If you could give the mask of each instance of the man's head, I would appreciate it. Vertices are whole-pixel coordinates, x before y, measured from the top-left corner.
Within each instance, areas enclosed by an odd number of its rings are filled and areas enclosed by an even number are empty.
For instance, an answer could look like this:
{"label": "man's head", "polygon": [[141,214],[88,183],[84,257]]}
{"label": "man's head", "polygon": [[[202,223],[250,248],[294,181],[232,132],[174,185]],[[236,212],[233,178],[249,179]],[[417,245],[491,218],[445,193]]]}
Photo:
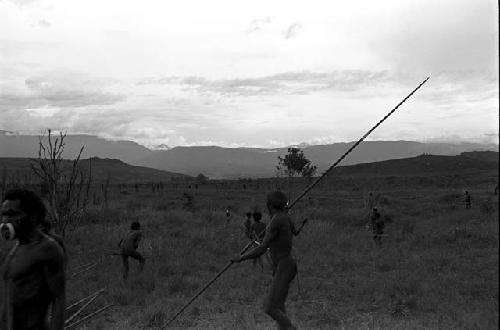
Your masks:
{"label": "man's head", "polygon": [[132,230],[140,230],[141,226],[139,222],[132,222],[130,228]]}
{"label": "man's head", "polygon": [[46,208],[43,202],[38,195],[31,191],[23,189],[8,190],[3,199],[1,207],[1,214],[2,218],[1,223],[2,228],[0,230],[3,237],[7,239],[22,238],[26,237],[35,229],[45,222],[46,212]]}
{"label": "man's head", "polygon": [[255,211],[252,215],[255,222],[259,222],[262,218],[262,213],[258,211]]}
{"label": "man's head", "polygon": [[281,211],[285,210],[286,207],[288,202],[288,198],[287,197],[283,192],[279,191],[275,191],[268,194],[266,200],[266,205],[270,213],[272,214],[277,211]]}
{"label": "man's head", "polygon": [[246,218],[249,219],[251,218],[252,214],[251,212],[247,212],[246,214]]}

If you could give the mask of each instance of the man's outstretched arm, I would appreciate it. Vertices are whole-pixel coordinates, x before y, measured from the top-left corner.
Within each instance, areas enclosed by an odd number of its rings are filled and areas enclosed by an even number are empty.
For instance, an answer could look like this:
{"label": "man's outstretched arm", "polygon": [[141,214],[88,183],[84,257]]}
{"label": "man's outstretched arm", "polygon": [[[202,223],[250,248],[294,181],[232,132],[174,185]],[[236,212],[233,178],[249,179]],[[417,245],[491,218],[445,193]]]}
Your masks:
{"label": "man's outstretched arm", "polygon": [[240,262],[249,259],[253,259],[258,257],[262,255],[266,252],[268,248],[270,243],[274,240],[278,233],[278,225],[276,221],[271,221],[270,225],[266,230],[265,236],[262,242],[259,246],[255,248],[243,255],[235,258],[230,261],[235,262]]}

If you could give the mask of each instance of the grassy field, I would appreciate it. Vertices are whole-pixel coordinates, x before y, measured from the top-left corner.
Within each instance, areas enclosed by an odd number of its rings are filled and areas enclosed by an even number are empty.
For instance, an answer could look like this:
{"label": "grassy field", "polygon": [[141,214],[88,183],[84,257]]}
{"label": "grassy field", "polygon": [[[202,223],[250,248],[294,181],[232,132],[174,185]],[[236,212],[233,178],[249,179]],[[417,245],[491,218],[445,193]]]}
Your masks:
{"label": "grassy field", "polygon": [[[377,180],[346,178],[324,184],[312,192],[310,202],[306,198],[293,209],[292,218],[298,222],[307,216],[310,220],[301,235],[295,238],[294,256],[298,260],[299,276],[292,284],[287,304],[288,311],[299,329],[498,329],[498,277],[499,263],[498,218],[498,197],[493,194],[491,177],[473,177],[467,178],[467,187],[472,195],[472,209],[465,211],[460,184],[450,185],[443,179],[381,178]],[[227,186],[201,185],[198,189],[186,187],[167,187],[161,193],[150,189],[114,191],[107,210],[96,204],[90,208],[83,224],[65,238],[70,257],[68,275],[79,265],[99,260],[95,269],[68,280],[68,304],[102,288],[107,290],[88,310],[93,310],[112,302],[113,307],[81,329],[155,329],[166,322],[190,297],[210,279],[248,242],[242,229],[244,213],[256,204],[264,211],[264,199],[270,185]],[[268,264],[264,272],[247,262],[233,266],[176,320],[172,328],[207,329],[274,329],[274,323],[260,309],[271,275]],[[129,281],[121,281],[121,262],[119,256],[110,255],[132,221],[141,221],[145,238],[139,249],[148,257],[143,274],[136,274],[137,264],[132,260]],[[367,221],[364,198],[369,189],[379,196],[378,204],[386,221],[386,235],[381,250],[374,247],[370,233],[364,227]],[[224,210],[231,207],[232,214],[228,224]],[[193,196],[190,203],[184,193]]]}

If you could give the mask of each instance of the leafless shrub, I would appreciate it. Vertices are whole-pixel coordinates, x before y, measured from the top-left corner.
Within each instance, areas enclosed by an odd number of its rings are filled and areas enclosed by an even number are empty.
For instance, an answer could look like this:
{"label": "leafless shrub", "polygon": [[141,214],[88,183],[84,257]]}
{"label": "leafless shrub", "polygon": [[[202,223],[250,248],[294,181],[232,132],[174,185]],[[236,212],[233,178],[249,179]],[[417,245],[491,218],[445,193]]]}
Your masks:
{"label": "leafless shrub", "polygon": [[63,236],[65,236],[67,230],[80,222],[82,215],[88,204],[91,184],[91,165],[89,162],[89,170],[87,174],[79,168],[79,163],[84,147],[83,145],[76,158],[68,164],[63,158],[65,143],[66,133],[60,132],[58,136],[54,138],[50,129],[49,129],[46,136],[45,133],[39,137],[39,146],[38,157],[31,165],[32,170],[46,188],[49,207],[49,213],[54,223],[55,230]]}

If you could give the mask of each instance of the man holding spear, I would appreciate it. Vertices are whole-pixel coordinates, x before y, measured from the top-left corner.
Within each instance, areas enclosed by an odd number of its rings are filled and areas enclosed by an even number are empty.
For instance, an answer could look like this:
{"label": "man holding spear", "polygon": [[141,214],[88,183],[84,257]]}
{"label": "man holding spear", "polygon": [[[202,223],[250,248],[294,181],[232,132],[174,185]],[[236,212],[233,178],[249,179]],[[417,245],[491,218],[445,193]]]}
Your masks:
{"label": "man holding spear", "polygon": [[268,194],[266,203],[271,219],[264,238],[261,244],[252,250],[242,255],[236,257],[231,261],[237,263],[245,260],[258,258],[266,252],[269,247],[273,268],[273,279],[264,306],[264,311],[278,323],[278,329],[296,329],[286,315],[285,304],[290,284],[297,274],[297,264],[291,255],[292,245],[292,238],[295,231],[292,221],[288,215],[286,207],[288,200],[286,195],[280,191],[276,191]]}
{"label": "man holding spear", "polygon": [[[264,241],[259,247],[246,254],[245,253],[256,241],[252,241],[242,249],[239,256],[233,259],[222,269],[167,321],[162,329],[168,326],[212,284],[235,263],[261,255],[269,247],[276,257],[274,260],[279,261],[284,261],[280,269],[280,262],[275,265],[275,275],[266,306],[266,311],[280,323],[280,329],[295,329],[285,314],[284,305],[290,282],[295,277],[296,271],[296,264],[290,254],[292,242],[291,241],[291,233],[285,233],[293,228],[290,220],[287,228],[285,219],[289,220],[285,210],[290,210],[297,203],[362,142],[422,86],[431,78],[429,76],[423,81],[388,113],[372,127],[322,174],[316,179],[297,197],[287,205],[281,206],[282,202],[276,204],[272,202],[274,198],[268,195],[268,207],[271,211],[270,205],[279,205],[278,209],[273,209],[274,212],[278,211],[280,216],[275,215],[278,220],[273,225],[274,216],[271,222],[272,230],[267,231]],[[277,297],[278,304],[281,304],[281,308],[277,314],[273,302],[276,302],[271,299]],[[283,232],[285,237],[277,236]],[[306,218],[302,225],[302,228],[307,220]],[[280,244],[283,240],[287,244]],[[278,258],[281,254],[285,257]],[[282,251],[289,251],[284,253],[279,253]],[[287,247],[279,249],[283,246]]]}

